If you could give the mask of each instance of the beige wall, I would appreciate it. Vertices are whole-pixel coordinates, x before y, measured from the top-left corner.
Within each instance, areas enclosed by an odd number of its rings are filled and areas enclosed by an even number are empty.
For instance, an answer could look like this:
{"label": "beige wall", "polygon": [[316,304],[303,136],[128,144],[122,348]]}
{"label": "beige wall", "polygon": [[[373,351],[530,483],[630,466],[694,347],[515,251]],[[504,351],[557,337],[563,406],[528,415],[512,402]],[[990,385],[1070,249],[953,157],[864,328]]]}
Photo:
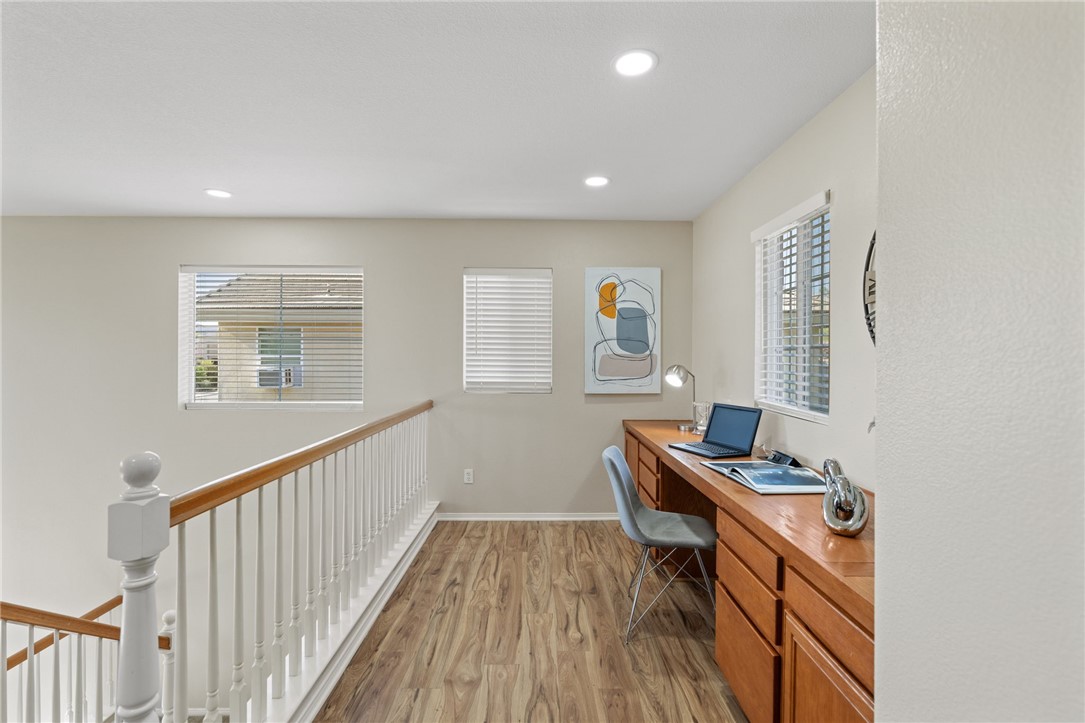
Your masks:
{"label": "beige wall", "polygon": [[[430,466],[433,494],[451,512],[585,513],[615,510],[599,456],[605,445],[621,442],[621,418],[688,416],[689,390],[666,388],[662,395],[584,396],[583,390],[584,267],[613,264],[662,267],[663,299],[662,347],[664,363],[690,358],[690,223],[654,223],[26,218],[3,220],[4,440],[3,581],[13,597],[26,604],[63,604],[71,612],[114,594],[117,571],[105,557],[106,507],[120,491],[116,463],[131,452],[150,448],[163,456],[162,488],[174,494],[429,397],[437,402],[431,425]],[[180,264],[302,264],[363,266],[366,274],[366,412],[179,410],[177,402],[177,275]],[[467,395],[462,392],[462,268],[477,266],[533,266],[554,268],[554,393],[547,395]],[[475,469],[474,486],[461,484],[465,467]],[[81,564],[69,557],[82,551]]]}
{"label": "beige wall", "polygon": [[879,6],[878,153],[879,176],[878,521],[876,612],[877,718],[888,721],[1085,721],[1085,482],[1083,263],[1085,259],[1085,93],[1085,5],[1045,4],[881,2]]}
{"label": "beige wall", "polygon": [[837,457],[852,480],[871,490],[877,486],[874,471],[874,432],[867,433],[875,408],[875,351],[865,327],[861,302],[862,275],[867,248],[876,223],[877,181],[875,163],[875,73],[870,70],[695,220],[693,228],[693,319],[695,332],[691,370],[696,374],[701,399],[752,405],[754,396],[755,326],[755,245],[750,240],[751,232],[819,192],[831,189],[832,219],[831,262],[831,345],[830,418],[827,426],[766,411],[757,436],[817,467],[829,456]]}

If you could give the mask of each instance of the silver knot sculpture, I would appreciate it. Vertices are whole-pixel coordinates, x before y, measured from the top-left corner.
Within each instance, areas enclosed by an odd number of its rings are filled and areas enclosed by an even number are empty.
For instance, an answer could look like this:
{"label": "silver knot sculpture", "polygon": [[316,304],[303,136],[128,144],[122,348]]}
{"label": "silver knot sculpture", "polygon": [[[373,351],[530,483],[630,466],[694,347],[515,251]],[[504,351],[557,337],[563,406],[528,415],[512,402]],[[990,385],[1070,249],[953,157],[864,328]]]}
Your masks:
{"label": "silver knot sculpture", "polygon": [[826,525],[835,534],[850,537],[858,536],[866,526],[868,519],[868,506],[864,492],[859,487],[852,485],[844,474],[841,466],[836,459],[828,458],[823,462],[824,479],[828,489],[823,500],[823,518]]}

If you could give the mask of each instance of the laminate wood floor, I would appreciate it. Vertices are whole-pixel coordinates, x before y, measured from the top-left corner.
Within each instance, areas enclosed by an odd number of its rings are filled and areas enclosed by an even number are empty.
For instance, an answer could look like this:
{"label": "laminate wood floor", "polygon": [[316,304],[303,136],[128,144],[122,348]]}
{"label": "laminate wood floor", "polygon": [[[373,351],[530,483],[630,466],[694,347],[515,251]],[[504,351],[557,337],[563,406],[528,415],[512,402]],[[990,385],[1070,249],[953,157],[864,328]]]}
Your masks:
{"label": "laminate wood floor", "polygon": [[[584,721],[704,721],[745,723],[745,718],[713,659],[713,615],[706,593],[690,583],[675,583],[637,629],[628,647],[621,643],[631,603],[625,591],[637,560],[638,548],[625,537],[617,522],[447,522],[439,522],[318,715],[319,721]],[[662,579],[656,576],[642,593],[642,605],[661,588]]]}

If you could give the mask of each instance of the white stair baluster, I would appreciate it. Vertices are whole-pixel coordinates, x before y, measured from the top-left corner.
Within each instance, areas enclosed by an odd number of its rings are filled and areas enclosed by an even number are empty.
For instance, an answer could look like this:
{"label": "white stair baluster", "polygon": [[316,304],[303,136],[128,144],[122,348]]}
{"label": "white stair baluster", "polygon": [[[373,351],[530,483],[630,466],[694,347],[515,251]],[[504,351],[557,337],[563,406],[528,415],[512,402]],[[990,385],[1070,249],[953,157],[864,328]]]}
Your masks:
{"label": "white stair baluster", "polygon": [[363,528],[362,532],[363,546],[363,553],[362,584],[367,586],[372,576],[373,567],[372,562],[372,511],[373,507],[372,500],[372,449],[371,438],[365,438],[362,443],[362,514]]}
{"label": "white stair baluster", "polygon": [[320,502],[319,511],[319,583],[317,591],[317,640],[325,640],[328,636],[329,616],[327,586],[328,579],[327,554],[328,535],[327,530],[327,457],[321,460]]}
{"label": "white stair baluster", "polygon": [[276,480],[276,509],[273,594],[273,629],[271,649],[271,660],[272,698],[277,699],[282,698],[284,689],[285,667],[284,624],[283,608],[284,601],[283,548],[283,507],[282,478]]}
{"label": "white stair baluster", "polygon": [[211,508],[208,513],[209,528],[208,537],[208,630],[206,664],[206,693],[204,723],[217,723],[221,721],[219,698],[219,632],[218,617],[219,613],[218,586],[217,523],[217,508]]}
{"label": "white stair baluster", "polygon": [[175,611],[176,615],[175,631],[173,640],[175,673],[174,686],[174,704],[175,716],[178,721],[187,721],[188,714],[187,679],[188,670],[187,665],[187,523],[183,522],[177,525],[177,582]]}
{"label": "white stair baluster", "polygon": [[[52,668],[52,683],[51,689],[52,706],[52,721],[61,721],[62,717],[60,691],[61,691],[60,658],[61,653],[60,646],[60,631],[55,629],[53,633]],[[6,665],[3,676],[6,677]]]}
{"label": "white stair baluster", "polygon": [[378,458],[378,447],[376,447],[376,434],[366,439],[366,458],[368,462],[366,477],[366,519],[369,526],[366,536],[366,557],[369,569],[366,575],[366,581],[372,580],[376,572],[376,523],[379,513],[376,509],[376,479],[378,479],[378,468],[376,468],[376,458]]}
{"label": "white stair baluster", "polygon": [[[0,723],[7,723],[8,719],[8,693],[7,686],[8,670],[6,665],[7,655],[7,620],[0,620],[0,661],[3,661],[3,669],[0,673]],[[59,653],[59,643],[58,648]]]}
{"label": "white stair baluster", "polygon": [[264,529],[264,486],[257,489],[257,525],[255,591],[254,632],[254,654],[251,681],[252,719],[253,723],[263,723],[266,719],[267,691],[266,681],[267,677],[264,646],[265,610],[265,561],[264,546],[265,542]]}
{"label": "white stair baluster", "polygon": [[381,453],[382,461],[382,472],[381,476],[382,492],[382,502],[381,507],[382,513],[380,559],[381,565],[387,558],[391,549],[390,539],[391,517],[391,493],[392,489],[391,480],[391,434],[390,430],[383,430],[382,435]]}
{"label": "white stair baluster", "polygon": [[344,486],[343,511],[344,526],[343,531],[341,581],[341,609],[345,611],[349,610],[350,600],[354,594],[352,573],[353,559],[353,484],[354,478],[351,460],[351,447],[343,449],[344,465],[343,481]]}
{"label": "white stair baluster", "polygon": [[376,480],[376,523],[375,568],[379,568],[383,562],[385,550],[384,542],[386,489],[386,470],[385,465],[386,459],[384,430],[376,435],[375,441],[377,457],[376,464],[377,475]]}
{"label": "white stair baluster", "polygon": [[293,498],[291,554],[291,608],[287,642],[287,653],[289,657],[289,665],[288,674],[292,677],[298,676],[300,672],[301,642],[301,576],[300,513],[300,487],[299,472],[295,471],[293,475]]}
{"label": "white stair baluster", "polygon": [[306,578],[307,582],[306,603],[303,615],[304,648],[304,655],[309,658],[314,654],[316,629],[316,610],[315,597],[317,564],[316,559],[317,550],[315,545],[316,535],[316,518],[317,510],[315,499],[314,464],[308,465],[307,546],[306,551],[307,569]]}
{"label": "white stair baluster", "polygon": [[[119,501],[109,506],[108,557],[121,562],[124,578],[121,584],[123,598],[121,628],[123,632],[118,658],[118,689],[115,716],[117,721],[138,721],[142,723],[158,723],[157,708],[160,702],[160,665],[156,633],[158,618],[156,610],[155,582],[157,577],[155,565],[159,555],[169,544],[170,499],[153,484],[161,468],[161,462],[157,455],[147,452],[127,457],[121,464],[122,477],[127,486]],[[77,661],[76,686],[77,719],[82,720],[82,646],[76,643]]]}
{"label": "white stair baluster", "polygon": [[16,721],[21,720],[20,716],[25,712],[23,700],[24,682],[24,675],[25,661],[23,665],[17,666],[17,684],[16,689],[17,693],[16,698]]}
{"label": "white stair baluster", "polygon": [[83,723],[86,719],[85,674],[85,649],[84,636],[81,634],[74,634],[74,645],[76,653],[75,676],[75,711],[76,721]]}
{"label": "white stair baluster", "polygon": [[170,638],[171,643],[170,648],[163,653],[162,723],[175,723],[175,697],[174,692],[175,670],[175,653],[173,644],[175,639],[176,625],[176,612],[168,609],[162,616],[163,626],[158,634]]}
{"label": "white stair baluster", "polygon": [[64,639],[67,640],[67,649],[68,653],[65,657],[66,664],[67,684],[64,690],[67,696],[67,705],[65,715],[65,721],[75,721],[74,702],[74,681],[73,668],[75,651],[74,650],[74,638],[69,636]]}
{"label": "white stair baluster", "polygon": [[242,517],[242,500],[239,496],[235,501],[236,515],[234,557],[233,664],[232,682],[230,692],[230,723],[240,723],[246,722],[248,693],[244,669],[244,647],[243,570]]}
{"label": "white stair baluster", "polygon": [[354,506],[350,512],[350,520],[352,520],[353,526],[350,532],[350,581],[353,585],[349,595],[356,598],[361,592],[361,453],[361,443],[351,446],[354,450],[354,474],[352,478],[353,490],[351,498]]}
{"label": "white stair baluster", "polygon": [[104,717],[103,692],[104,690],[103,680],[104,676],[103,665],[103,639],[99,637],[94,641],[96,642],[95,655],[96,664],[95,685],[95,723],[103,723]]}
{"label": "white stair baluster", "polygon": [[405,446],[405,425],[401,424],[396,427],[396,449],[395,458],[396,472],[395,476],[396,486],[396,503],[395,507],[396,525],[395,542],[398,543],[405,531],[406,524],[406,517],[404,513],[405,499],[405,477],[407,454]]}
{"label": "white stair baluster", "polygon": [[353,596],[359,595],[364,584],[362,569],[362,479],[363,475],[362,460],[362,444],[354,444],[353,449],[354,472],[353,481],[353,539],[352,562],[353,569],[352,576],[354,587]]}
{"label": "white stair baluster", "polygon": [[[112,709],[115,705],[116,686],[115,673],[116,669],[115,660],[115,647],[119,647],[119,643],[111,643],[107,646],[108,662],[108,704]],[[109,624],[115,624],[114,610],[109,611]]]}
{"label": "white stair baluster", "polygon": [[330,512],[332,520],[331,537],[328,544],[331,568],[331,575],[328,594],[329,602],[329,624],[338,624],[340,613],[340,583],[339,579],[341,558],[339,552],[341,531],[340,512],[341,502],[340,497],[339,453],[335,452],[331,455],[332,473],[331,479],[332,491],[332,504]]}
{"label": "white stair baluster", "polygon": [[24,664],[27,670],[26,681],[26,696],[25,719],[28,723],[36,723],[37,719],[37,714],[35,706],[36,696],[35,674],[34,625],[29,625],[27,628],[28,643],[27,648],[28,653],[27,658]]}

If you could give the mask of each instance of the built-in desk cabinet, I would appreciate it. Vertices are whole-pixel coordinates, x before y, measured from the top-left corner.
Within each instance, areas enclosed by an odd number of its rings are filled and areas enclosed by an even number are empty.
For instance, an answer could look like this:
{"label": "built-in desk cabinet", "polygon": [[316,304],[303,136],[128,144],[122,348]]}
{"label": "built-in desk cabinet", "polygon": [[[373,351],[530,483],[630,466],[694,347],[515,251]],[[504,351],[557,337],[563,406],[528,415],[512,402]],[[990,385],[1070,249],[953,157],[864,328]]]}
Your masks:
{"label": "built-in desk cabinet", "polygon": [[850,539],[830,535],[820,520],[820,496],[760,497],[709,472],[690,455],[671,452],[665,445],[676,436],[666,422],[626,421],[626,457],[635,473],[641,496],[655,508],[711,516],[689,497],[692,489],[710,500],[719,537],[715,557],[717,607],[714,656],[750,723],[847,723],[873,720],[874,658],[873,623],[873,522],[860,538]]}
{"label": "built-in desk cabinet", "polygon": [[627,433],[625,454],[627,463],[634,477],[641,498],[645,505],[653,509],[659,509],[659,494],[660,460],[646,445],[640,445],[635,437]]}
{"label": "built-in desk cabinet", "polygon": [[717,512],[718,545],[717,570],[716,660],[751,723],[787,723],[867,721],[873,720],[873,702],[869,692],[873,687],[873,639],[791,566],[785,569],[784,557],[722,509]]}

